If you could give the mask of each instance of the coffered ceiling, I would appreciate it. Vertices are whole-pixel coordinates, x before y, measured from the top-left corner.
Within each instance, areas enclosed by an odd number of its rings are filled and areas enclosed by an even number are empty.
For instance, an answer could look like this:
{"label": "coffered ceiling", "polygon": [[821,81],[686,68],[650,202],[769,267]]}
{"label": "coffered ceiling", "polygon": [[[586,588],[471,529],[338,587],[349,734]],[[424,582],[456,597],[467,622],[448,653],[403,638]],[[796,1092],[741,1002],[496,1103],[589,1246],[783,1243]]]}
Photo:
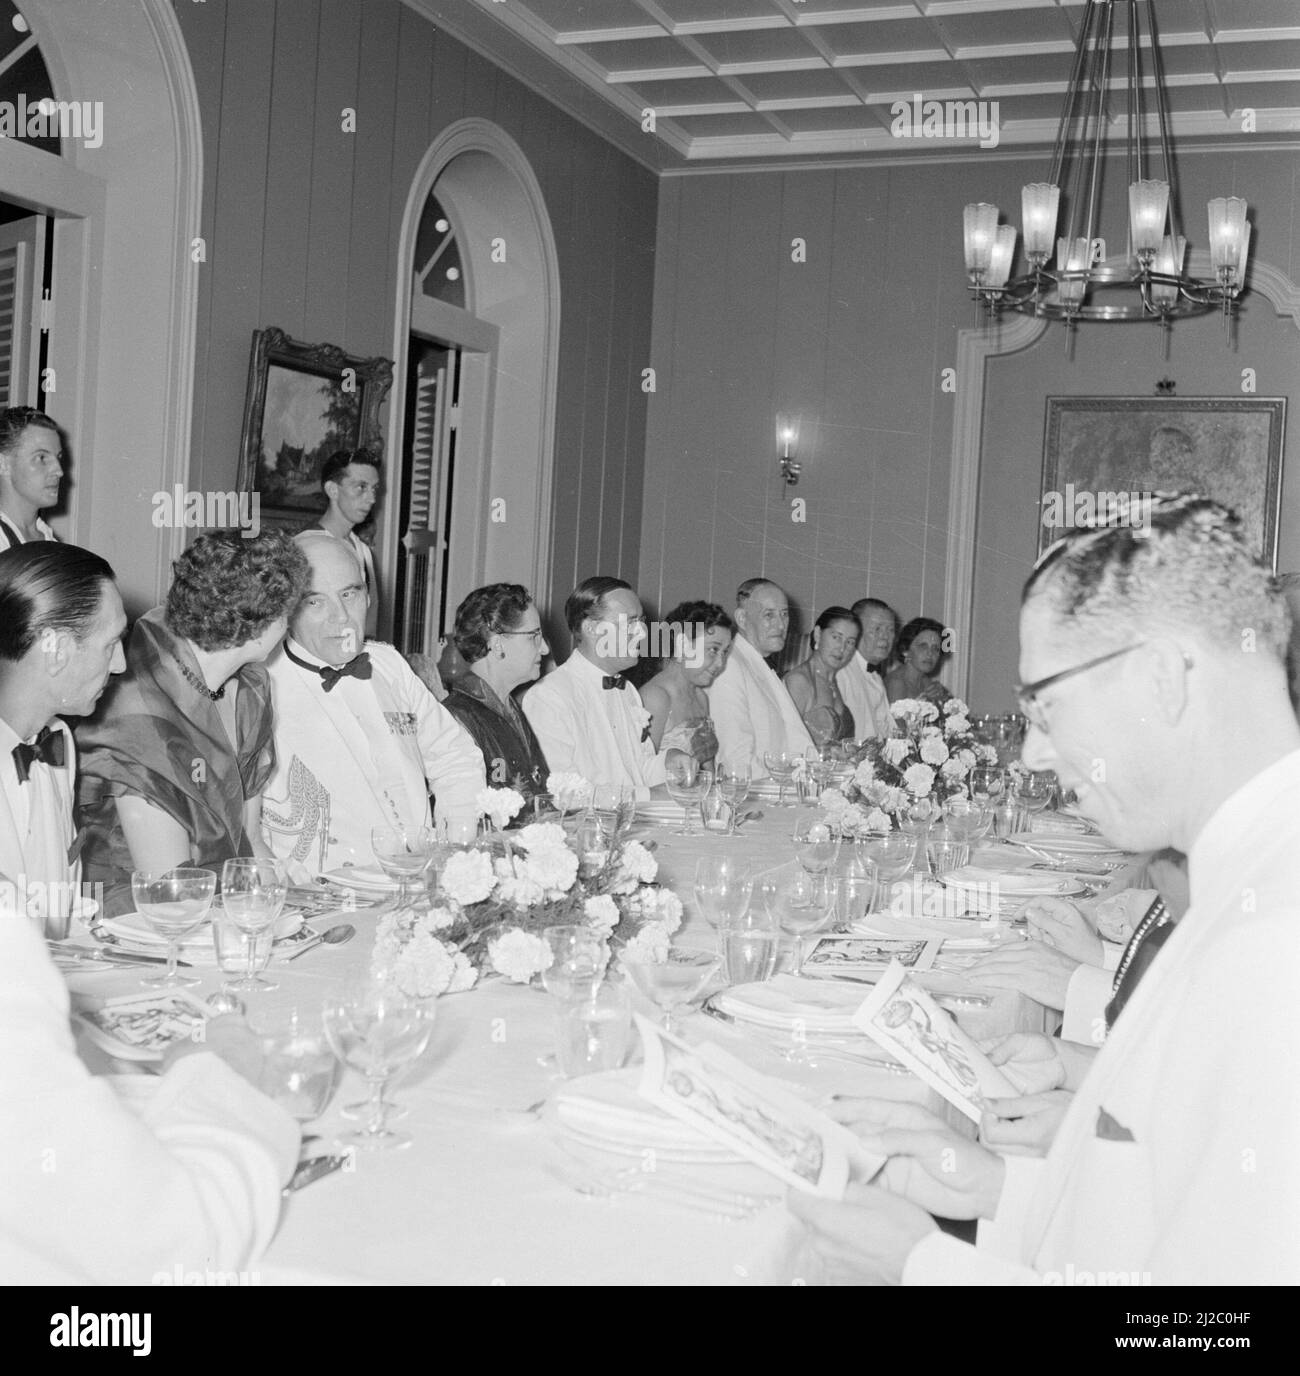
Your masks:
{"label": "coffered ceiling", "polygon": [[[1085,0],[641,0],[405,0],[408,4],[556,101],[650,166],[663,170],[719,161],[840,157],[951,157],[975,141],[960,125],[948,124],[949,137],[904,138],[918,95],[924,101],[982,102],[977,114],[996,122],[997,148],[1013,150],[1050,143],[1055,132]],[[1181,145],[1232,140],[1300,141],[1300,0],[1157,0],[1156,11],[1176,137]],[[1122,74],[1116,81],[1115,115],[1122,111]]]}

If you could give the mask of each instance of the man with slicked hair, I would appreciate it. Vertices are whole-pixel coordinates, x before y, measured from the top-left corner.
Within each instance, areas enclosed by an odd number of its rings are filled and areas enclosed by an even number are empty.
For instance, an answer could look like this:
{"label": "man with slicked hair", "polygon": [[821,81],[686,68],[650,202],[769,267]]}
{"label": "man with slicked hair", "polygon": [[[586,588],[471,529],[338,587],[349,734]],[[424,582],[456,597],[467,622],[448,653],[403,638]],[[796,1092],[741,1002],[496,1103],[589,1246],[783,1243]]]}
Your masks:
{"label": "man with slicked hair", "polygon": [[[813,1247],[838,1277],[873,1282],[988,1284],[1294,1285],[1300,1281],[1300,1112],[1294,1082],[1300,1051],[1294,984],[1300,960],[1300,729],[1288,699],[1285,663],[1291,620],[1275,580],[1251,550],[1234,515],[1206,497],[1158,496],[1114,513],[1113,524],[1076,530],[1050,548],[1029,578],[1022,600],[1019,703],[1028,723],[1022,760],[1078,793],[1078,810],[1115,844],[1133,852],[1173,846],[1187,854],[1191,904],[1146,970],[1099,1051],[1020,1033],[990,1052],[1024,1097],[1000,1106],[1021,1117],[1041,1112],[1040,1097],[1057,1088],[1074,1091],[1045,1158],[999,1154],[914,1115],[866,1138],[888,1158],[878,1186],[852,1185],[841,1203],[791,1196],[790,1208],[808,1223]],[[975,1247],[938,1232],[930,1213],[982,1220]]]}
{"label": "man with slicked hair", "polygon": [[853,657],[836,675],[837,685],[853,716],[856,739],[883,738],[895,733],[895,727],[879,666],[887,660],[892,650],[898,623],[893,610],[882,600],[867,597],[854,603],[852,609],[862,627],[862,634]]}
{"label": "man with slicked hair", "polygon": [[790,752],[801,756],[814,745],[790,694],[765,657],[779,652],[784,647],[789,625],[789,609],[785,591],[767,579],[753,578],[740,584],[734,618],[737,629],[727,666],[707,691],[719,745],[717,758],[734,767],[748,767],[755,780],[769,776],[764,754]]}
{"label": "man with slicked hair", "polygon": [[624,674],[637,663],[648,638],[641,600],[627,582],[611,576],[596,576],[582,581],[565,602],[565,616],[574,650],[563,664],[532,686],[523,696],[523,710],[539,740],[551,772],[577,772],[589,782],[634,786],[639,799],[648,798],[650,788],[664,782],[667,756],[657,757],[650,731],[650,718],[635,687]]}
{"label": "man with slicked hair", "polygon": [[0,410],[0,550],[34,541],[55,541],[55,534],[40,516],[41,510],[57,506],[63,470],[63,451],[60,433],[54,421],[36,408],[17,406]]}

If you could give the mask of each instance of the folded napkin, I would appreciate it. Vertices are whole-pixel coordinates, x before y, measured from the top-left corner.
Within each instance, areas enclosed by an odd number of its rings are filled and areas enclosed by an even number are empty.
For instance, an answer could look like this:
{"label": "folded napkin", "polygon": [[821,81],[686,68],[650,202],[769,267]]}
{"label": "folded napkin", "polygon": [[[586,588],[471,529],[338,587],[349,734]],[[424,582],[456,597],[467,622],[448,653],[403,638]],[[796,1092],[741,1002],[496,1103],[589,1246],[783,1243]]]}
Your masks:
{"label": "folded napkin", "polygon": [[787,975],[779,975],[766,982],[734,986],[714,996],[711,1002],[722,1013],[737,1020],[785,1030],[794,1030],[796,1024],[809,1031],[853,1032],[852,1015],[864,999],[864,986],[847,983],[838,984],[822,979],[808,979]]}
{"label": "folded napkin", "polygon": [[672,1117],[640,1096],[637,1088],[643,1071],[640,1067],[611,1071],[584,1076],[559,1086],[547,1105],[546,1118],[551,1126],[582,1141],[617,1151],[654,1151],[668,1159],[685,1156],[695,1159],[726,1162],[742,1160],[732,1149],[720,1145],[685,1122]]}

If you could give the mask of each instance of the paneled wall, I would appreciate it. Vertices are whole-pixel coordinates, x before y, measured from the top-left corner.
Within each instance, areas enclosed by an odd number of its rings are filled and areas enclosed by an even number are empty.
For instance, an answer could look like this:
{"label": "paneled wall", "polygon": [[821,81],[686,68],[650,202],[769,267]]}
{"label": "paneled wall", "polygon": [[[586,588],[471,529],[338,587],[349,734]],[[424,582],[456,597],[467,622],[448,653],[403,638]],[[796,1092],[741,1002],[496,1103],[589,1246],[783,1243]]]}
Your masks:
{"label": "paneled wall", "polygon": [[[200,290],[192,487],[224,489],[235,485],[251,334],[273,324],[300,339],[332,342],[358,355],[391,355],[397,281],[409,268],[396,261],[401,217],[417,165],[437,134],[461,117],[493,120],[521,145],[540,183],[557,245],[562,295],[552,578],[559,600],[579,577],[598,571],[636,573],[639,555],[645,414],[639,376],[649,354],[657,186],[655,178],[581,125],[395,0],[175,0],[201,99],[205,158],[203,233],[208,257]],[[343,132],[343,110],[356,110],[355,133]]]}
{"label": "paneled wall", "polygon": [[[974,153],[959,162],[917,167],[730,172],[665,178],[661,193],[654,347],[659,384],[650,409],[641,572],[642,594],[666,608],[682,596],[710,594],[729,604],[738,580],[762,572],[787,587],[805,628],[822,608],[868,594],[886,598],[904,615],[943,616],[954,393],[944,389],[944,369],[953,366],[958,331],[976,322],[964,289],[960,212],[967,201],[993,200],[1018,222],[1021,184],[1041,177],[1043,164]],[[1004,708],[1016,673],[1016,612],[1020,587],[1035,558],[1044,406],[1047,395],[1153,394],[1156,380],[1171,375],[1181,395],[1240,393],[1242,367],[1257,368],[1259,395],[1293,394],[1300,371],[1300,333],[1257,297],[1240,322],[1237,352],[1225,348],[1217,320],[1179,324],[1167,364],[1153,326],[1097,327],[1081,330],[1072,361],[1058,326],[1031,351],[990,363],[983,430],[971,697],[977,706]],[[1247,196],[1256,230],[1251,249],[1296,279],[1300,242],[1294,153],[1185,154],[1180,160],[1188,238],[1205,248],[1205,201],[1211,193]],[[1282,566],[1300,567],[1300,408],[1296,398],[1287,437],[1294,476],[1283,484]],[[784,487],[777,472],[774,420],[778,409],[804,412],[803,475],[797,487]],[[1113,252],[1123,250],[1124,228],[1106,225]]]}

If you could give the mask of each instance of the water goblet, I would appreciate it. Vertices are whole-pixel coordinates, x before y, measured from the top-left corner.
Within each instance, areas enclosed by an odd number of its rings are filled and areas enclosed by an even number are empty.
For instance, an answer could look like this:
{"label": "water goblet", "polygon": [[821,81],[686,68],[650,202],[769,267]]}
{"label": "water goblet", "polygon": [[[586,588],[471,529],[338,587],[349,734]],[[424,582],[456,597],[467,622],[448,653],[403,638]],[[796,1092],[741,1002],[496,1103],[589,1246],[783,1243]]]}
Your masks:
{"label": "water goblet", "polygon": [[850,928],[853,923],[864,918],[873,910],[879,885],[877,863],[865,855],[857,853],[856,847],[846,861],[839,862],[833,876],[837,883],[835,921],[837,929],[844,930]]}
{"label": "water goblet", "polygon": [[403,992],[395,983],[371,979],[328,996],[323,1007],[323,1023],[329,1043],[343,1062],[364,1075],[369,1091],[360,1130],[340,1136],[339,1143],[363,1150],[390,1150],[408,1147],[412,1140],[409,1134],[395,1132],[389,1127],[390,1107],[383,1098],[388,1082],[397,1071],[417,1059],[425,1050],[432,1031],[435,1007],[434,1001],[417,999]]}
{"label": "water goblet", "polygon": [[1015,791],[1016,798],[1021,807],[1031,814],[1035,814],[1047,808],[1055,795],[1057,782],[1054,770],[1024,772],[1017,780]]}
{"label": "water goblet", "polygon": [[765,906],[784,933],[795,938],[792,974],[800,975],[804,954],[804,938],[815,933],[825,926],[832,916],[835,895],[834,886],[825,882],[825,878],[801,872],[796,875],[773,873],[762,880],[762,892]]}
{"label": "water goblet", "polygon": [[167,942],[167,966],[164,972],[144,977],[142,982],[152,987],[173,989],[198,985],[199,979],[178,974],[179,947],[183,938],[199,928],[206,920],[216,887],[216,875],[212,870],[179,866],[164,872],[137,870],[132,872],[131,887],[136,909],[151,929]]}
{"label": "water goblet", "polygon": [[731,805],[731,815],[728,836],[735,836],[742,806],[749,796],[751,787],[751,772],[749,766],[744,763],[730,765],[718,760],[716,764],[716,784],[723,797]]}
{"label": "water goblet", "polygon": [[631,1033],[631,1004],[622,985],[604,982],[585,997],[558,1005],[556,1018],[557,1060],[562,1074],[569,1078],[620,1067],[626,1055]]}
{"label": "water goblet", "polygon": [[764,752],[764,764],[771,776],[778,781],[778,798],[775,806],[785,806],[785,790],[803,764],[803,756],[793,752],[770,752]]}
{"label": "water goblet", "polygon": [[235,857],[224,862],[222,871],[221,898],[223,912],[230,922],[249,938],[247,945],[247,962],[242,978],[225,982],[222,988],[230,992],[266,992],[280,987],[277,980],[263,978],[259,973],[269,959],[271,947],[265,940],[257,941],[258,936],[273,929],[283,907],[287,893],[287,877],[283,866],[277,861],[251,857]]}
{"label": "water goblet", "polygon": [[862,847],[877,866],[878,888],[878,902],[886,902],[890,887],[904,878],[914,862],[916,851],[916,841],[904,831],[892,831],[883,835],[869,836],[862,843]]}
{"label": "water goblet", "polygon": [[670,949],[664,961],[634,958],[625,955],[620,958],[620,964],[637,990],[657,1006],[663,1016],[663,1029],[670,1034],[676,1034],[683,1011],[698,998],[718,970],[722,958],[718,953]]}
{"label": "water goblet", "polygon": [[804,818],[796,823],[793,834],[797,860],[808,874],[822,874],[827,872],[834,863],[839,853],[840,838],[824,820]]}
{"label": "water goblet", "polygon": [[972,768],[969,775],[970,800],[983,807],[987,807],[1004,791],[1005,777],[1002,769],[995,766],[984,765]]}
{"label": "water goblet", "polygon": [[542,985],[548,993],[563,1003],[590,996],[602,979],[607,958],[607,952],[602,938],[590,928],[576,924],[563,924],[545,928],[541,936],[551,954],[551,961],[541,974]]}
{"label": "water goblet", "polygon": [[681,755],[669,762],[666,767],[665,784],[670,797],[683,806],[683,822],[681,827],[672,834],[680,836],[691,836],[699,834],[693,824],[693,817],[703,796],[705,789],[698,763],[693,757]]}
{"label": "water goblet", "polygon": [[694,877],[694,893],[699,908],[710,925],[716,928],[743,913],[749,907],[753,882],[748,864],[730,855],[718,856],[705,856],[697,860]]}

